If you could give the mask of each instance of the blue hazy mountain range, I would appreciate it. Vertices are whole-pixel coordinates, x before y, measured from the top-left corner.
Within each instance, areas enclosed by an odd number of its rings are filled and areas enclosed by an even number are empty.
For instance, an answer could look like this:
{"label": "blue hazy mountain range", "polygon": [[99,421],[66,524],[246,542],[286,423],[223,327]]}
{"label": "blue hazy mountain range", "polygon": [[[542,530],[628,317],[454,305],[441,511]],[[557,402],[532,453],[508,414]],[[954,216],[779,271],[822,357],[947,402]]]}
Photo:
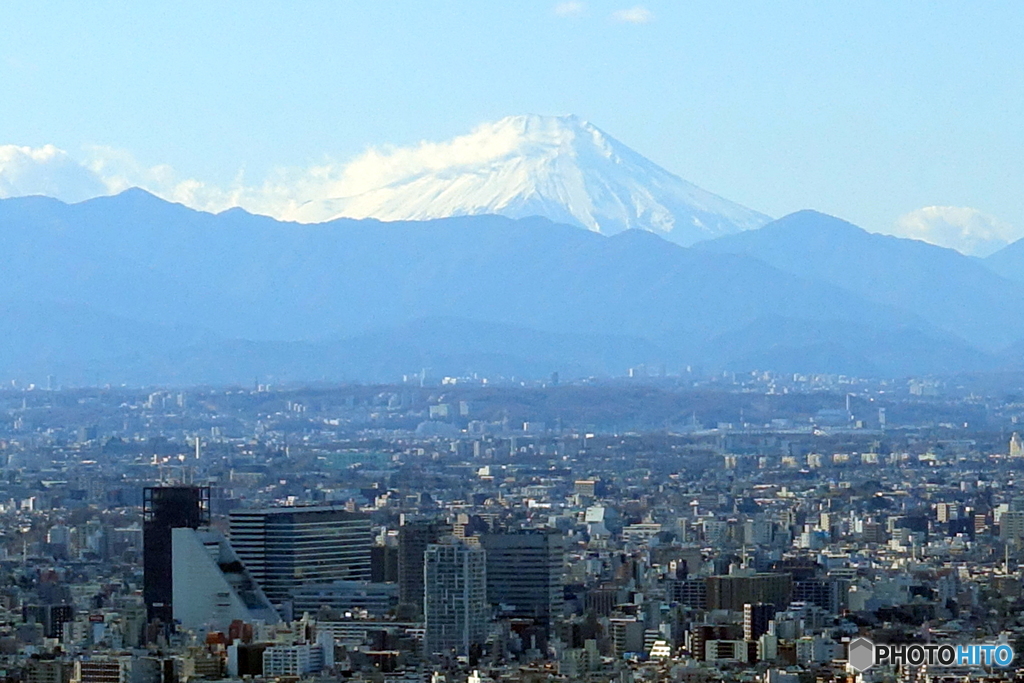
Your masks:
{"label": "blue hazy mountain range", "polygon": [[990,352],[996,352],[1024,337],[1024,286],[1000,276],[978,259],[967,257],[956,251],[914,240],[869,233],[845,221],[813,211],[800,211],[775,221],[760,229],[726,236],[695,245],[696,249],[754,257],[781,270],[835,285],[870,300],[914,313],[936,327],[961,338],[977,348]]}
{"label": "blue hazy mountain range", "polygon": [[875,235],[822,213],[800,212],[753,230],[683,248],[648,232],[631,230],[610,237],[543,219],[481,216],[402,222],[342,219],[311,225],[287,223],[235,209],[214,216],[161,200],[138,189],[70,205],[43,196],[0,200],[0,326],[0,377],[37,381],[52,373],[63,383],[250,383],[254,377],[276,381],[393,380],[428,366],[435,375],[497,374],[539,378],[558,370],[564,377],[624,373],[628,367],[764,370],[894,376],[1012,367],[1024,336],[1024,286],[989,271],[984,262],[919,242]]}
{"label": "blue hazy mountain range", "polygon": [[988,268],[1008,279],[1024,284],[1024,238],[1008,245],[997,252],[987,257],[983,261]]}

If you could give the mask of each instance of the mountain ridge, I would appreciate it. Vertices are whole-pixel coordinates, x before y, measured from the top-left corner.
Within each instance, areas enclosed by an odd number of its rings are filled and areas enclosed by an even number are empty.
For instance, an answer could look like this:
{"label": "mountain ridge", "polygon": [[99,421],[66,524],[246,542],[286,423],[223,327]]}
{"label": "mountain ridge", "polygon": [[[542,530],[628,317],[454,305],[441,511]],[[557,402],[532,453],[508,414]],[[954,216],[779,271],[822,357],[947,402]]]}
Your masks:
{"label": "mountain ridge", "polygon": [[1024,284],[1024,238],[1009,244],[993,254],[980,260],[983,264],[994,272],[1007,279]]}
{"label": "mountain ridge", "polygon": [[748,255],[789,273],[799,273],[838,286],[877,302],[884,302],[916,313],[936,327],[961,336],[973,345],[988,352],[994,352],[1024,337],[1024,287],[993,272],[982,262],[957,251],[920,241],[868,232],[846,221],[815,211],[805,210],[788,215],[757,230],[723,237],[694,245],[697,250]]}
{"label": "mountain ridge", "polygon": [[[860,293],[804,266],[791,272],[763,260],[771,249],[739,251],[716,244],[685,248],[647,231],[627,230],[610,237],[537,217],[517,220],[499,216],[469,216],[417,222],[341,219],[321,224],[289,223],[240,211],[211,214],[168,203],[147,193],[135,191],[71,205],[37,198],[0,200],[0,314],[11,301],[34,306],[2,319],[13,352],[0,357],[0,376],[47,372],[99,381],[98,370],[139,383],[147,377],[186,382],[250,381],[254,374],[302,379],[358,379],[417,372],[428,362],[439,372],[564,373],[622,374],[633,365],[738,369],[758,363],[810,372],[904,374],[933,372],[942,367],[987,369],[1013,360],[963,340],[970,330],[946,329],[874,292]],[[62,320],[81,331],[80,347],[96,356],[90,360],[65,343],[37,350],[33,338],[58,338]],[[865,239],[858,227],[841,227],[857,240]],[[879,249],[903,244],[868,240]],[[1004,296],[991,303],[1015,310]],[[763,233],[772,239],[779,225]],[[988,289],[967,290],[981,297]]]}

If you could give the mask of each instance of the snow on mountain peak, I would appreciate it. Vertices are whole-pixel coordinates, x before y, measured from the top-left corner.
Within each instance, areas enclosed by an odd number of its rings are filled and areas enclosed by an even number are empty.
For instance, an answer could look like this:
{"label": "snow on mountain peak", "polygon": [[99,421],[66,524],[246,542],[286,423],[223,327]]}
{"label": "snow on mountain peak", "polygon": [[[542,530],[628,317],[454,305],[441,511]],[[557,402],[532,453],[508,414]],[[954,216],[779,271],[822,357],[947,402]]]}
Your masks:
{"label": "snow on mountain peak", "polygon": [[339,217],[415,220],[492,213],[516,218],[538,215],[610,235],[633,227],[650,231],[684,245],[728,233],[758,227],[769,221],[768,217],[711,194],[666,171],[586,121],[575,116],[518,115],[479,125],[470,133],[442,143],[425,142],[413,147],[369,151],[346,167],[342,196],[308,202],[299,208],[296,218],[307,223]]}

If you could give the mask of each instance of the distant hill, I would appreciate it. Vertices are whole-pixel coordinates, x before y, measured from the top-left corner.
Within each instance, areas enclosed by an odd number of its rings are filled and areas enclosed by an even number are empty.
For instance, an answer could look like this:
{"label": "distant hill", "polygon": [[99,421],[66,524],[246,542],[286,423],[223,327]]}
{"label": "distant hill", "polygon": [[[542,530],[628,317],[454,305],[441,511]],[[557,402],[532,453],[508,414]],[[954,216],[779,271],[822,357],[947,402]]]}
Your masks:
{"label": "distant hill", "polygon": [[861,377],[898,377],[906,375],[940,375],[954,372],[990,370],[1000,365],[992,357],[949,335],[929,334],[911,325],[879,327],[854,321],[831,322],[785,319],[764,317],[739,330],[730,331],[714,338],[705,347],[702,358],[713,367],[723,367],[736,371],[748,371],[752,368],[768,368],[781,373],[836,372]]}
{"label": "distant hill", "polygon": [[[297,380],[390,379],[428,367],[438,374],[484,373],[523,376],[621,374],[632,365],[750,369],[889,375],[996,367],[993,316],[1000,320],[1008,346],[1020,324],[1013,297],[1018,288],[965,257],[950,258],[946,250],[872,235],[818,214],[799,214],[754,231],[688,250],[644,231],[628,230],[611,237],[542,219],[481,216],[400,222],[341,219],[321,224],[284,223],[235,209],[216,216],[168,203],[138,190],[72,205],[40,197],[0,200],[0,324],[6,332],[0,352],[0,378],[57,375],[68,382],[195,383],[251,382],[255,376]],[[960,295],[935,278],[938,273],[965,288]],[[850,255],[830,253],[830,242]]]}
{"label": "distant hill", "polygon": [[1007,279],[1024,284],[1024,239],[1020,239],[1004,247],[995,253],[983,259],[982,263],[996,273]]}
{"label": "distant hill", "polygon": [[913,240],[869,233],[845,221],[814,211],[800,211],[768,224],[761,229],[727,236],[699,244],[695,248],[707,252],[735,254],[756,258],[781,270],[831,284],[872,301],[896,307],[914,315],[982,350],[994,352],[1024,338],[1024,284],[1011,281],[994,273],[978,260],[948,249]]}

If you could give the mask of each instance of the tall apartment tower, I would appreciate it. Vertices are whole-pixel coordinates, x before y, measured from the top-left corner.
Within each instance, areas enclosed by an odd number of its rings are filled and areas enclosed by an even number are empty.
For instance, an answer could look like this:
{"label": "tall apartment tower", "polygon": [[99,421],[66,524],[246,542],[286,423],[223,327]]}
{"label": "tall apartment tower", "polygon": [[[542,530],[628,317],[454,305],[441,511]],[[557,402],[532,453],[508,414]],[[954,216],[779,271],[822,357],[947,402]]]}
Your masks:
{"label": "tall apartment tower", "polygon": [[762,635],[768,632],[769,623],[774,617],[776,613],[776,607],[769,603],[746,603],[743,607],[744,623],[743,639],[747,641],[755,641]]}
{"label": "tall apartment tower", "polygon": [[1012,458],[1017,458],[1024,457],[1024,439],[1022,439],[1019,433],[1015,432],[1014,431],[1009,442],[1009,456]]}
{"label": "tall apartment tower", "polygon": [[143,595],[147,610],[148,621],[158,619],[165,624],[173,624],[172,539],[172,529],[179,528],[196,529],[210,522],[210,488],[193,486],[169,486],[165,487],[146,487],[143,492]]}
{"label": "tall apartment tower", "polygon": [[402,525],[399,529],[398,540],[398,577],[400,602],[406,604],[415,604],[421,613],[423,611],[424,593],[424,554],[428,545],[437,543],[452,530],[445,522],[433,520],[431,521],[412,521]]}
{"label": "tall apartment tower", "polygon": [[487,572],[485,550],[454,541],[450,543],[428,545],[424,554],[424,580],[425,652],[428,656],[436,654],[454,654],[458,656],[469,656],[472,650],[484,644],[486,638],[489,609],[486,596]]}
{"label": "tall apartment tower", "polygon": [[290,599],[292,590],[304,585],[342,580],[369,581],[371,577],[370,552],[372,542],[370,521],[367,515],[332,506],[309,506],[305,507],[275,507],[232,511],[230,515],[230,543],[238,557],[272,603],[279,604]]}
{"label": "tall apartment tower", "polygon": [[497,607],[501,614],[512,617],[533,619],[538,625],[549,627],[562,615],[564,603],[563,590],[563,573],[566,549],[565,538],[559,531],[546,529],[536,529],[504,534],[483,534],[480,540],[487,557],[487,593],[489,603]]}

